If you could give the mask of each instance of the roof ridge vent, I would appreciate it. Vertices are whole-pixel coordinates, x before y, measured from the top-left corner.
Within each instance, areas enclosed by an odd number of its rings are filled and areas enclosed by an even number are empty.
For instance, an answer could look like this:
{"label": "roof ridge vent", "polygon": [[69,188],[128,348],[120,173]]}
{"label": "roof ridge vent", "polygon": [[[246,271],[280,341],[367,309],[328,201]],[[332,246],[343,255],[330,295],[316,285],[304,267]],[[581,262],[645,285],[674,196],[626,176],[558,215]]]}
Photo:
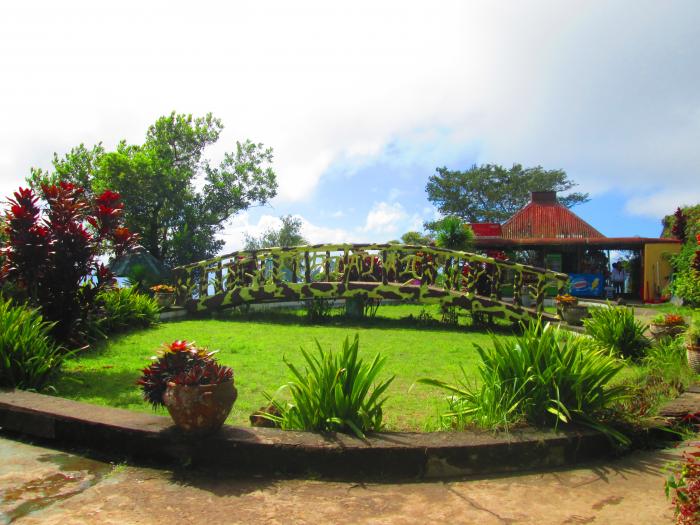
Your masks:
{"label": "roof ridge vent", "polygon": [[556,191],[531,191],[531,202],[536,203],[545,203],[550,204],[557,203]]}

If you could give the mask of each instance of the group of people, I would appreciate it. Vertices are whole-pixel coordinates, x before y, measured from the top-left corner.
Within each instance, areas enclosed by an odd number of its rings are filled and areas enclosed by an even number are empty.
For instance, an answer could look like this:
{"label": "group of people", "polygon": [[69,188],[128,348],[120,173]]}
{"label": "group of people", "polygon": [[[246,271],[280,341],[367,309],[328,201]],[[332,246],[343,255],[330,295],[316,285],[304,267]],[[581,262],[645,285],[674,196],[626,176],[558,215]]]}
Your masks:
{"label": "group of people", "polygon": [[610,279],[611,279],[615,297],[617,297],[623,294],[625,290],[625,281],[627,276],[623,266],[621,262],[616,262],[612,264],[612,270],[610,275]]}

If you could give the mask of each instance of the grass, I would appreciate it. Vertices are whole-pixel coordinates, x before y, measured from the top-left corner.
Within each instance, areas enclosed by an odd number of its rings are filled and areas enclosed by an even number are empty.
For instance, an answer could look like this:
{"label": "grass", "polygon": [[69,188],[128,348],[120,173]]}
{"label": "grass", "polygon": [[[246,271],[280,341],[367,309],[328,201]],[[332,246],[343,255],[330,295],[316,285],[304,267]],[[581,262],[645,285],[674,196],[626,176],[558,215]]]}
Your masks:
{"label": "grass", "polygon": [[[189,320],[165,323],[139,332],[113,337],[106,343],[88,351],[65,363],[60,379],[54,385],[58,395],[90,403],[143,411],[153,410],[143,400],[135,382],[160,345],[178,339],[186,339],[220,352],[216,355],[220,362],[232,367],[239,396],[228,422],[237,425],[249,425],[248,417],[255,410],[266,404],[264,393],[274,394],[277,388],[289,380],[289,373],[283,361],[284,356],[293,363],[301,364],[304,360],[299,346],[312,351],[316,340],[325,348],[338,348],[346,336],[360,335],[360,355],[370,358],[379,352],[387,361],[379,381],[397,375],[387,392],[388,399],[384,407],[386,428],[393,430],[434,430],[438,424],[438,414],[445,409],[445,394],[427,386],[414,384],[417,378],[428,376],[450,382],[461,376],[460,364],[475,380],[478,356],[473,345],[491,346],[491,339],[485,332],[467,331],[464,327],[450,328],[428,321],[419,325],[416,319],[423,310],[419,305],[381,306],[376,318],[358,322],[349,322],[336,316],[323,324],[311,324],[302,317],[303,312],[295,311],[268,313],[234,314],[217,319]],[[424,310],[436,319],[440,319],[439,308],[432,306]]]}

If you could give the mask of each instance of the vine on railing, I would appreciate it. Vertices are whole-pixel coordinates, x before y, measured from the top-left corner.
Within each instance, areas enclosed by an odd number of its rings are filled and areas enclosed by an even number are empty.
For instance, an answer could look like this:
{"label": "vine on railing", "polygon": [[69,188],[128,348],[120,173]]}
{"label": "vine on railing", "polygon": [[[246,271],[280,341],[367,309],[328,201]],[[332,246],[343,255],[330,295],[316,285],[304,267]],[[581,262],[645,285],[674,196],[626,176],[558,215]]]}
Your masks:
{"label": "vine on railing", "polygon": [[194,299],[200,303],[211,297],[243,289],[260,289],[271,290],[284,286],[286,299],[290,298],[290,289],[298,289],[302,284],[321,283],[347,284],[352,283],[375,283],[382,286],[413,286],[464,294],[470,298],[478,297],[500,302],[504,288],[512,289],[512,304],[517,307],[531,303],[538,312],[542,312],[546,286],[554,286],[559,294],[566,289],[568,275],[507,261],[498,260],[477,254],[423,246],[384,244],[329,244],[235,252],[175,269],[179,305]]}

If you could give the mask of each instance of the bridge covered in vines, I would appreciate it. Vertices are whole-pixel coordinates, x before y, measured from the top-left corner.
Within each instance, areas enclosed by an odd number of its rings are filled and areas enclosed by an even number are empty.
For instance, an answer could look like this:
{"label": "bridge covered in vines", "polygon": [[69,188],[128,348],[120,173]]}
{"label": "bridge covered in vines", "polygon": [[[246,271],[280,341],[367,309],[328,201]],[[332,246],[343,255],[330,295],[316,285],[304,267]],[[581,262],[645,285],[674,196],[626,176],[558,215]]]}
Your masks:
{"label": "bridge covered in vines", "polygon": [[432,247],[395,244],[322,244],[287,248],[276,248],[236,252],[176,268],[177,304],[191,311],[213,311],[253,303],[361,298],[367,300],[397,300],[461,308],[477,315],[486,315],[512,321],[518,321],[544,314],[545,289],[552,287],[559,293],[565,291],[568,281],[567,275],[508,261],[498,260],[477,254]]}

